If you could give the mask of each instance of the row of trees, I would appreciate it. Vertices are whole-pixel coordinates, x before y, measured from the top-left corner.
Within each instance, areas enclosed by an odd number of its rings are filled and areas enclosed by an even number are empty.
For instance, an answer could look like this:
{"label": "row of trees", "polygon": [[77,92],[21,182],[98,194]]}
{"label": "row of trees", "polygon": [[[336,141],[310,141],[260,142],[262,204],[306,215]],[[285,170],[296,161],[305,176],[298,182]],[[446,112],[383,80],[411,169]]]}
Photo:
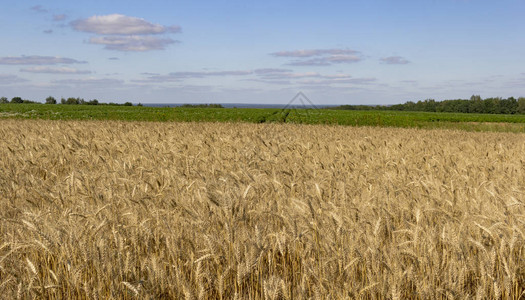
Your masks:
{"label": "row of trees", "polygon": [[[77,98],[72,97],[68,98],[61,98],[60,104],[71,105],[119,105],[130,106],[134,105],[130,102],[125,102],[124,104],[112,103],[114,102],[106,103],[100,102],[96,99],[86,101],[82,98]],[[41,104],[41,102],[37,102],[29,100],[25,100],[20,97],[14,97],[10,100],[5,97],[0,97],[0,104],[5,104],[10,103],[21,104],[26,103]],[[45,99],[45,104],[58,104],[57,100],[54,97],[50,96]],[[138,105],[141,106],[141,104]]]}
{"label": "row of trees", "polygon": [[521,97],[517,99],[510,97],[506,99],[500,97],[483,99],[478,95],[473,95],[469,100],[463,99],[436,101],[431,99],[415,102],[407,102],[404,104],[390,106],[389,109],[395,110],[408,111],[446,112],[473,113],[502,114],[525,114],[525,97]]}
{"label": "row of trees", "polygon": [[19,104],[24,103],[40,103],[34,101],[22,99],[21,97],[13,97],[10,102],[9,99],[5,97],[0,97],[0,104],[15,103]]}
{"label": "row of trees", "polygon": [[403,104],[400,104],[388,106],[376,105],[378,106],[355,105],[344,105],[336,107],[335,109],[352,110],[387,110],[410,111],[441,112],[472,113],[503,114],[525,114],[525,97],[521,97],[517,99],[510,97],[506,99],[499,97],[482,99],[479,95],[474,95],[469,99],[461,99],[437,101],[431,99],[415,102],[410,101]]}

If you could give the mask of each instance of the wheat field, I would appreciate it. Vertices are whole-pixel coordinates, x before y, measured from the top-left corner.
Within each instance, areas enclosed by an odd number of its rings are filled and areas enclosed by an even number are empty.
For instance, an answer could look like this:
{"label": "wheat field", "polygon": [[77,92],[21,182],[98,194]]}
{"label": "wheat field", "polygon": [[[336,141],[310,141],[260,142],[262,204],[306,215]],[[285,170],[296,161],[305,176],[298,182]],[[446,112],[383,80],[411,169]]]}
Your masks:
{"label": "wheat field", "polygon": [[409,299],[519,299],[525,291],[525,135],[506,133],[469,133],[457,131],[274,124],[184,123],[142,123],[136,122],[0,120],[0,296],[7,299]]}

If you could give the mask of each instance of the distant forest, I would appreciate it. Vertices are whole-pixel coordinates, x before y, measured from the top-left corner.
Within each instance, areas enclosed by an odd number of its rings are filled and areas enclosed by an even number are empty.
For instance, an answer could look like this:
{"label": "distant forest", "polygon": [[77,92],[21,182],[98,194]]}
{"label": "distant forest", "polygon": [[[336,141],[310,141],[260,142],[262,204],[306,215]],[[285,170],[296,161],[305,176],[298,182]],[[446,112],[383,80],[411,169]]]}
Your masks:
{"label": "distant forest", "polygon": [[415,102],[410,101],[403,104],[392,105],[388,106],[382,105],[373,106],[365,105],[343,105],[335,107],[331,107],[330,109],[346,110],[385,110],[408,111],[441,112],[470,113],[503,114],[525,114],[525,97],[516,98],[512,97],[505,99],[500,97],[483,99],[478,95],[474,95],[469,99],[463,99],[436,101],[431,99]]}
{"label": "distant forest", "polygon": [[[60,104],[69,105],[101,105],[124,106],[133,106],[132,102],[126,102],[122,104],[112,102],[108,103],[100,102],[96,99],[91,100],[87,101],[82,98],[77,98],[72,97],[68,98],[61,98]],[[6,97],[0,97],[0,104],[5,104],[9,103],[16,104],[43,104],[40,102],[24,99],[20,97],[14,97],[10,100]],[[50,96],[45,99],[45,104],[58,104],[57,100],[54,97]],[[143,106],[139,102],[138,106]]]}

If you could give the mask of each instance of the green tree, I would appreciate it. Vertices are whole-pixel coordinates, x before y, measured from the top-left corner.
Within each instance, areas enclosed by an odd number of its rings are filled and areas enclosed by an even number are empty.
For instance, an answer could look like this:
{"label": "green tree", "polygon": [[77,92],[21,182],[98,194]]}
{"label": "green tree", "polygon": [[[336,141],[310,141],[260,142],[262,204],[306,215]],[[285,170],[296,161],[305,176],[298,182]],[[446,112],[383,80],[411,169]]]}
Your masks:
{"label": "green tree", "polygon": [[11,103],[16,103],[20,104],[18,103],[23,103],[23,99],[20,97],[14,97],[11,99]]}
{"label": "green tree", "polygon": [[57,101],[54,97],[50,96],[48,98],[47,96],[45,103],[48,104],[56,104],[57,102]]}
{"label": "green tree", "polygon": [[0,100],[0,104],[4,104],[9,103],[9,101],[7,97],[1,97]]}
{"label": "green tree", "polygon": [[483,113],[483,101],[479,95],[472,95],[469,102],[469,112],[474,113]]}
{"label": "green tree", "polygon": [[518,100],[517,113],[521,114],[525,114],[525,97],[519,97]]}

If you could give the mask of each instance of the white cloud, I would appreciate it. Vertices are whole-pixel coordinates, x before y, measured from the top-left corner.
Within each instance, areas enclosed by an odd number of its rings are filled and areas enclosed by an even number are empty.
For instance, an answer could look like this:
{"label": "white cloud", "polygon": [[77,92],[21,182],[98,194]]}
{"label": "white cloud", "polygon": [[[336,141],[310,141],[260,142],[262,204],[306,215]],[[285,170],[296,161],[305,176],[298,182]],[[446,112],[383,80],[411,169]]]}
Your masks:
{"label": "white cloud", "polygon": [[391,56],[389,57],[385,57],[380,59],[380,61],[386,64],[406,64],[410,63],[409,61],[404,58],[400,56]]}
{"label": "white cloud", "polygon": [[166,46],[177,42],[179,42],[168,38],[164,39],[159,38],[150,36],[142,36],[132,35],[130,36],[110,36],[94,37],[90,38],[89,42],[93,44],[98,44],[105,45],[105,48],[109,50],[128,51],[136,51],[140,52],[152,50],[164,50]]}
{"label": "white cloud", "polygon": [[0,65],[48,65],[63,64],[86,63],[85,61],[79,61],[74,59],[62,57],[42,56],[32,55],[34,56],[4,57],[0,57]]}
{"label": "white cloud", "polygon": [[165,26],[151,23],[141,18],[132,17],[119,14],[110,14],[112,15],[93,16],[89,18],[76,20],[70,23],[73,28],[78,31],[90,32],[99,34],[110,35],[133,35],[156,34],[171,32],[180,32],[181,28],[178,26]]}
{"label": "white cloud", "polygon": [[54,68],[56,67],[50,67],[36,66],[38,67],[34,67],[24,68],[20,70],[21,72],[38,73],[59,74],[90,74],[91,72],[92,71],[84,70],[79,70],[74,68],[64,67]]}
{"label": "white cloud", "polygon": [[17,83],[26,82],[29,80],[22,78],[21,78],[15,75],[5,74],[0,74],[0,85],[7,85]]}

